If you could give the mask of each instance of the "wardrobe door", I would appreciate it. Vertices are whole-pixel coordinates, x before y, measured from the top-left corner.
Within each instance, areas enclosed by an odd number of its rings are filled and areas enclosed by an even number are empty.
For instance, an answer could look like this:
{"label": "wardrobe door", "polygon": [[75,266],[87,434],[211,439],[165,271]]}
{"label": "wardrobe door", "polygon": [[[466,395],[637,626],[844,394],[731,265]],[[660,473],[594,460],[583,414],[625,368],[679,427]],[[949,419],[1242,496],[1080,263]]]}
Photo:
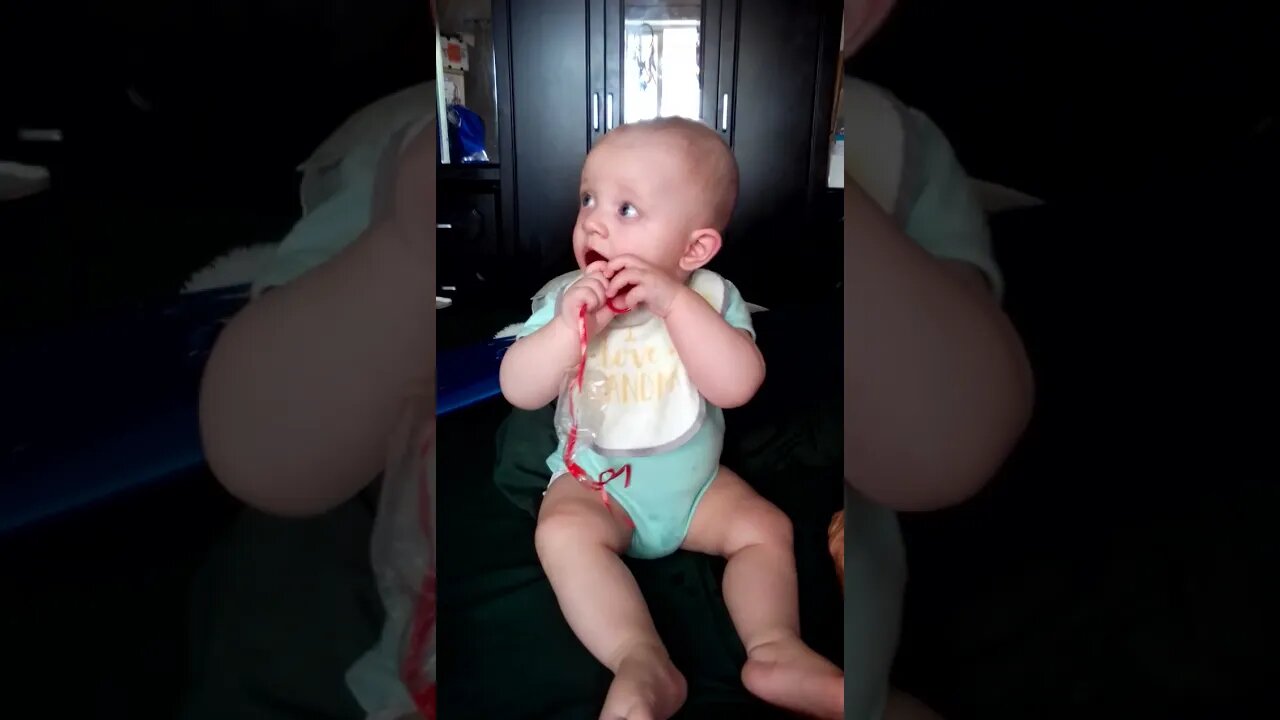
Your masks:
{"label": "wardrobe door", "polygon": [[708,16],[711,20],[708,24],[707,42],[705,51],[707,72],[704,111],[709,122],[730,146],[734,146],[733,129],[737,99],[735,86],[737,65],[739,0],[708,0]]}
{"label": "wardrobe door", "polygon": [[819,77],[833,77],[820,69],[837,62],[836,47],[824,41],[824,35],[839,34],[838,20],[828,27],[830,17],[840,18],[839,4],[830,0],[791,0],[785,4],[770,0],[740,0],[735,39],[736,74],[732,86],[721,93],[721,102],[727,92],[731,102],[729,127],[741,175],[739,201],[727,234],[723,261],[727,272],[736,272],[735,282],[758,291],[754,297],[765,297],[782,284],[764,275],[810,253],[805,225],[810,218],[815,126],[823,126],[829,121],[831,88],[819,87]]}
{"label": "wardrobe door", "polygon": [[591,127],[590,146],[605,135],[614,126],[614,97],[608,77],[608,64],[607,60],[611,44],[616,43],[616,39],[610,40],[610,14],[616,12],[613,6],[618,0],[589,0],[588,49],[590,58],[589,79],[590,95],[588,109],[588,116]]}
{"label": "wardrobe door", "polygon": [[514,142],[514,166],[516,243],[524,260],[543,271],[571,257],[571,233],[576,214],[580,170],[593,136],[602,131],[603,106],[592,86],[603,87],[603,80],[596,81],[592,71],[603,67],[602,40],[591,36],[603,33],[603,0],[539,0],[535,2],[508,1],[508,27],[510,52],[511,120]]}
{"label": "wardrobe door", "polygon": [[721,67],[718,43],[722,5],[735,5],[735,0],[608,0],[606,7],[605,57],[606,89],[604,98],[606,131],[618,125],[661,117],[676,116],[702,120],[709,125],[716,125],[716,76]]}

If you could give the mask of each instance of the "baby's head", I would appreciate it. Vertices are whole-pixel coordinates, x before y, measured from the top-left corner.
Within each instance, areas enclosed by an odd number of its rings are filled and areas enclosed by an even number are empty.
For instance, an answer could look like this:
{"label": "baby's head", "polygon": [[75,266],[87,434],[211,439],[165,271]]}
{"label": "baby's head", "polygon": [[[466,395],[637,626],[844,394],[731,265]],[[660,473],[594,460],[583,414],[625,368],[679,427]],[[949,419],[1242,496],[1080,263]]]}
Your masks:
{"label": "baby's head", "polygon": [[680,278],[707,264],[721,248],[721,234],[732,213],[738,190],[738,167],[730,149],[714,130],[696,121],[680,118],[665,118],[623,125],[609,133],[589,154],[583,167],[580,190],[580,210],[573,234],[574,254],[581,269],[598,260],[631,254]]}

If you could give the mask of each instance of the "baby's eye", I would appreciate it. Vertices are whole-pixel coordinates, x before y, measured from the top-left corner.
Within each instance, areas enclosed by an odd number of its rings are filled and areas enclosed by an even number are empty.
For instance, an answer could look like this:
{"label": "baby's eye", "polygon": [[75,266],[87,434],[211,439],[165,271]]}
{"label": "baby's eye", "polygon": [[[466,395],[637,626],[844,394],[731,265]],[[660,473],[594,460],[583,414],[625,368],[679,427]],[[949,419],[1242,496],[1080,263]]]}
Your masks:
{"label": "baby's eye", "polygon": [[581,206],[585,208],[593,205],[594,201],[593,197],[588,193],[584,193],[581,195],[580,202]]}
{"label": "baby's eye", "polygon": [[638,211],[636,207],[629,203],[624,203],[619,208],[619,214],[623,217],[635,217],[638,215]]}

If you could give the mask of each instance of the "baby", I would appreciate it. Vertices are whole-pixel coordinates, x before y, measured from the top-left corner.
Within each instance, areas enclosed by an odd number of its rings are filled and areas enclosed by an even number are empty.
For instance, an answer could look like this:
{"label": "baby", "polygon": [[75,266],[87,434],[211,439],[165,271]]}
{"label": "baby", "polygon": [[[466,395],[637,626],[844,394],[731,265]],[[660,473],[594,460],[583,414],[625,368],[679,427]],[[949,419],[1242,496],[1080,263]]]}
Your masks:
{"label": "baby", "polygon": [[580,270],[553,280],[534,299],[534,311],[502,362],[502,393],[514,406],[536,410],[555,399],[579,365],[582,312],[589,340],[585,372],[604,378],[605,405],[591,435],[579,437],[566,464],[566,433],[561,429],[558,449],[548,458],[551,479],[539,512],[535,539],[538,555],[571,628],[590,652],[614,673],[602,718],[669,718],[684,704],[687,686],[659,638],[636,584],[618,554],[654,559],[682,549],[725,556],[724,600],[749,656],[742,674],[746,687],[761,696],[752,679],[763,669],[785,667],[805,675],[842,673],[801,641],[792,530],[787,517],[719,462],[724,430],[723,409],[747,404],[764,380],[765,366],[745,303],[731,282],[703,268],[717,255],[737,196],[738,172],[732,152],[713,130],[692,120],[666,118],[623,126],[607,135],[588,155],[582,172],[579,215],[573,233],[573,250]]}

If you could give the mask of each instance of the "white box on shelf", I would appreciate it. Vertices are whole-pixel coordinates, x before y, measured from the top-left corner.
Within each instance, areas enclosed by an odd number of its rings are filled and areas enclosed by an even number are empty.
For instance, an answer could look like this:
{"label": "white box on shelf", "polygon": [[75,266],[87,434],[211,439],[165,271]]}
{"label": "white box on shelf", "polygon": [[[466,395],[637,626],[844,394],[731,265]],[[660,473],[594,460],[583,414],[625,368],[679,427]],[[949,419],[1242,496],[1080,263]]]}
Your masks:
{"label": "white box on shelf", "polygon": [[836,135],[831,149],[828,172],[828,188],[844,188],[845,170],[845,139],[843,133]]}
{"label": "white box on shelf", "polygon": [[465,76],[460,72],[448,70],[443,73],[442,86],[446,105],[466,105],[465,90]]}

